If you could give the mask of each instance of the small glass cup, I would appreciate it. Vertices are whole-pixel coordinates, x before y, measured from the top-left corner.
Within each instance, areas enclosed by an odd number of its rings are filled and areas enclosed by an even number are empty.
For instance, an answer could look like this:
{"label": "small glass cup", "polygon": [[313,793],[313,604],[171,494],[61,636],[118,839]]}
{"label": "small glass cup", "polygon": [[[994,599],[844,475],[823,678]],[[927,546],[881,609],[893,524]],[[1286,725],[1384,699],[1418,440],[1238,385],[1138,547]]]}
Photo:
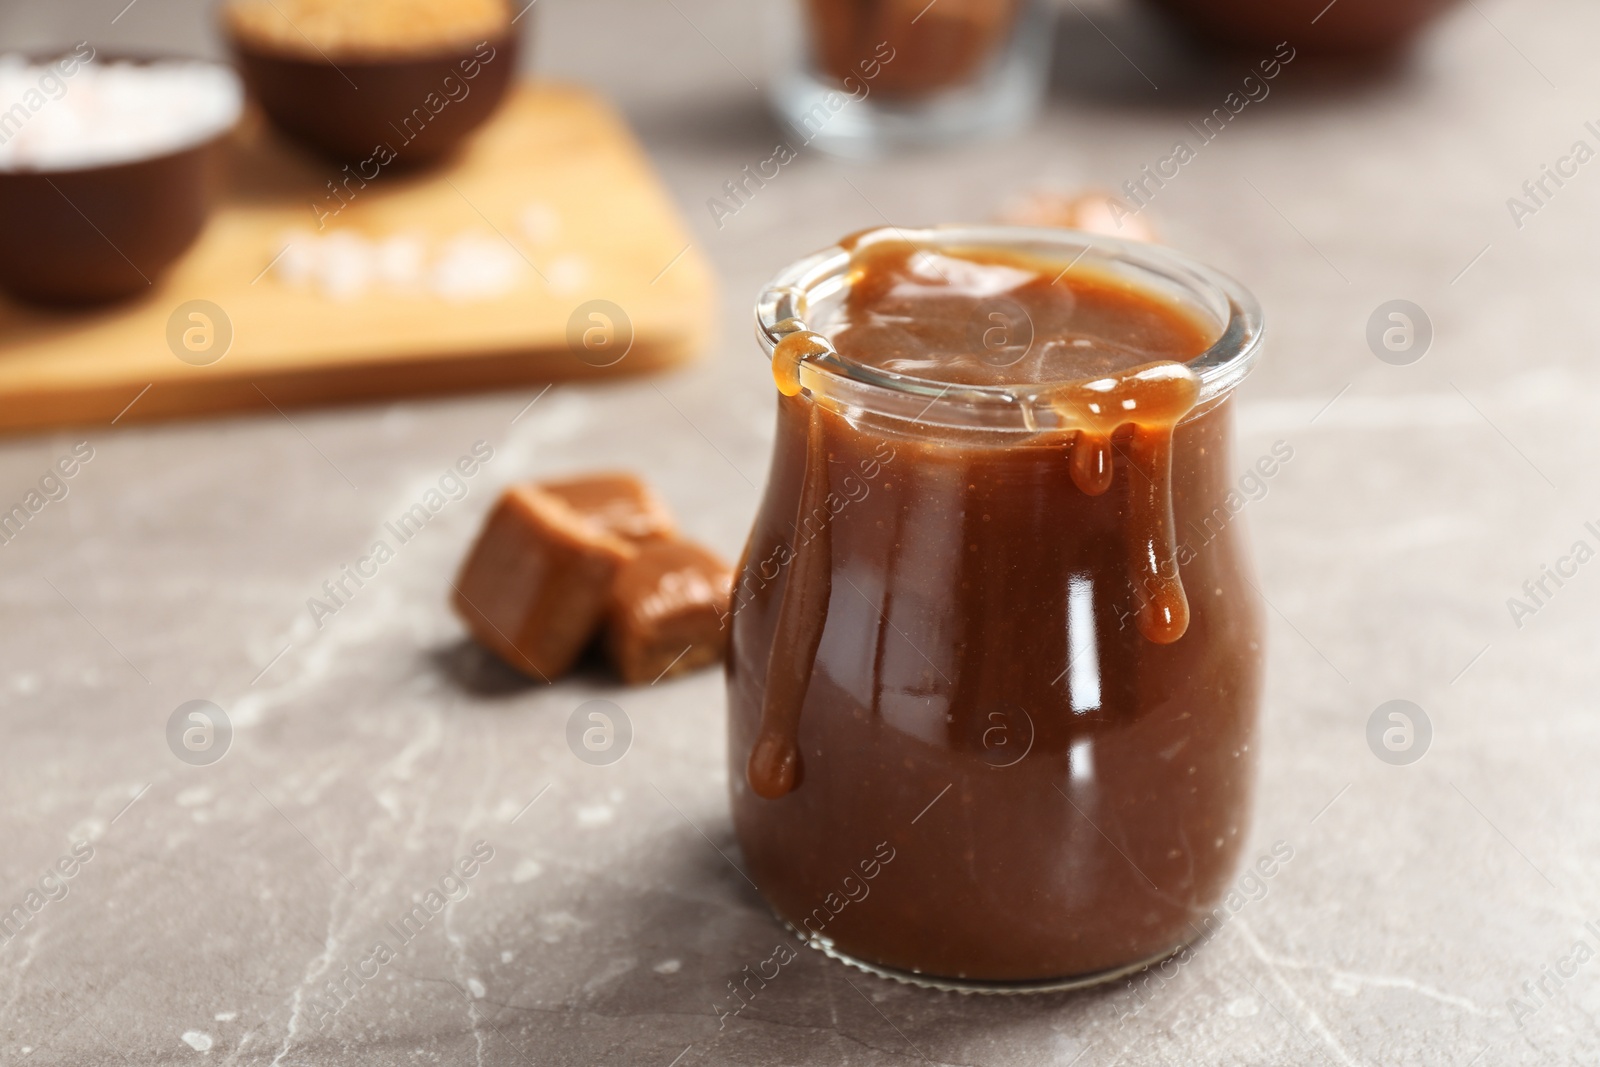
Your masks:
{"label": "small glass cup", "polygon": [[1036,113],[1048,82],[1055,8],[1044,0],[769,0],[769,57],[772,108],[802,146],[812,144],[836,155],[861,158],[892,150],[1003,134],[1024,127]]}
{"label": "small glass cup", "polygon": [[[1075,424],[1033,384],[951,385],[864,366],[818,344],[799,366],[799,393],[779,396],[777,440],[764,498],[736,575],[728,666],[730,791],[733,820],[748,872],[777,914],[804,943],[881,976],[947,989],[1001,993],[1069,988],[1108,980],[1162,959],[1215,932],[1243,847],[1253,785],[1263,636],[1261,610],[1237,513],[1230,396],[1259,356],[1263,322],[1256,302],[1238,283],[1170,249],[1060,229],[989,226],[895,231],[921,250],[997,249],[1093,272],[1176,306],[1209,327],[1215,342],[1186,365],[1198,380],[1198,402],[1171,430],[1169,497],[1190,614],[1187,631],[1170,644],[1149,640],[1136,622],[1145,601],[1124,555],[1132,499],[1140,484],[1126,441],[1115,451],[1112,489],[1095,496],[1075,488],[1063,446]],[[772,282],[757,304],[757,338],[769,359],[783,337],[826,326],[850,284],[851,251],[837,246],[793,264]],[[792,731],[799,768],[792,790],[771,800],[750,779],[769,689],[792,676],[803,683]],[[778,622],[790,595],[819,604],[815,660],[779,676]]]}

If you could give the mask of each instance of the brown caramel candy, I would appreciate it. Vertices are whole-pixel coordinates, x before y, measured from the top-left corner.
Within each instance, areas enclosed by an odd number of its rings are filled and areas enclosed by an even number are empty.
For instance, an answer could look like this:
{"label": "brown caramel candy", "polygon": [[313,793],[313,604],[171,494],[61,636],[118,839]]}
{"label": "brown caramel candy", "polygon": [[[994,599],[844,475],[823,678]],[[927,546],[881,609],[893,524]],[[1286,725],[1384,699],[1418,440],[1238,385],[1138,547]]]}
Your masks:
{"label": "brown caramel candy", "polygon": [[1002,221],[1018,225],[1057,226],[1136,241],[1154,242],[1158,239],[1154,226],[1141,214],[1136,214],[1126,202],[1108,193],[1093,191],[1074,195],[1051,191],[1040,191],[1030,195],[1024,202],[1003,214]]}
{"label": "brown caramel candy", "polygon": [[616,572],[638,553],[634,543],[618,531],[656,529],[668,521],[652,495],[634,480],[618,475],[548,484],[513,486],[497,502],[455,582],[453,605],[474,636],[516,669],[547,682],[570,668],[600,626]]}
{"label": "brown caramel candy", "polygon": [[643,684],[695,670],[721,660],[725,648],[732,581],[731,571],[722,560],[698,545],[678,539],[641,544],[637,556],[620,569],[613,584],[607,627],[607,645],[617,670],[628,684]]}
{"label": "brown caramel candy", "polygon": [[666,506],[648,486],[632,475],[618,472],[606,472],[539,484],[539,488],[561,500],[607,532],[630,541],[670,537],[674,532],[674,523]]}

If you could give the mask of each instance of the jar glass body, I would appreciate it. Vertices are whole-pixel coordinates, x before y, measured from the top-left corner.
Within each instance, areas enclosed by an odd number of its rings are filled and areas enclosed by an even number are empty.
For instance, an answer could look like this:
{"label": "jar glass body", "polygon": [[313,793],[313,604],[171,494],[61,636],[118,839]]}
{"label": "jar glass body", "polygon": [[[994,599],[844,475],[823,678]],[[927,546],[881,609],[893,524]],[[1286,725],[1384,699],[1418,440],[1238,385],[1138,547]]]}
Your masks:
{"label": "jar glass body", "polygon": [[[1235,872],[1245,838],[1254,772],[1263,622],[1238,514],[1229,392],[1247,367],[1237,323],[1219,322],[1219,343],[1242,351],[1208,353],[1209,364],[1237,371],[1173,431],[1171,497],[1191,618],[1186,634],[1172,644],[1153,644],[1135,626],[1140,594],[1126,574],[1127,480],[1140,477],[1117,452],[1111,490],[1093,497],[1075,487],[1059,439],[994,415],[941,418],[940,398],[915,419],[894,411],[890,397],[821,368],[807,368],[807,392],[781,399],[770,478],[737,577],[728,672],[732,817],[748,871],[778,915],[814,946],[883,974],[959,989],[1058,988],[1111,977],[1169,954],[1204,933]],[[764,800],[746,782],[746,765],[757,738],[771,649],[794,558],[826,523],[830,589],[822,635],[799,717],[800,783],[787,796]],[[827,456],[822,514],[801,511],[802,487],[818,431]],[[1219,318],[1249,311],[1223,293]],[[1260,316],[1243,330],[1253,360]],[[1159,269],[1163,252],[1139,252]]]}
{"label": "jar glass body", "polygon": [[797,140],[791,147],[813,144],[840,156],[867,157],[889,150],[1002,134],[1025,125],[1035,115],[1047,87],[1055,10],[1047,0],[943,0],[935,5],[909,0],[769,0],[767,60],[771,105]]}

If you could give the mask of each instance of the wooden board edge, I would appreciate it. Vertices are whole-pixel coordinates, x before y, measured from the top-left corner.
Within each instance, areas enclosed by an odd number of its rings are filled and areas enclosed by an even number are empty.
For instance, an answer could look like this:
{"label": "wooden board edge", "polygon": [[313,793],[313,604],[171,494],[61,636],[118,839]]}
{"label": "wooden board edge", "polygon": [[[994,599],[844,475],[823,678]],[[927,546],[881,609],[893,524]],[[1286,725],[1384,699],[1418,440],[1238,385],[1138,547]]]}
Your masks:
{"label": "wooden board edge", "polygon": [[536,351],[510,350],[499,353],[417,359],[385,368],[376,378],[370,366],[331,366],[240,378],[169,380],[138,387],[116,385],[70,395],[14,393],[0,398],[0,436],[17,436],[49,430],[82,430],[168,421],[197,420],[241,414],[318,408],[463,395],[553,383],[625,380],[691,365],[704,357],[709,337],[696,334],[637,343],[620,365],[604,368],[588,367],[564,349]]}

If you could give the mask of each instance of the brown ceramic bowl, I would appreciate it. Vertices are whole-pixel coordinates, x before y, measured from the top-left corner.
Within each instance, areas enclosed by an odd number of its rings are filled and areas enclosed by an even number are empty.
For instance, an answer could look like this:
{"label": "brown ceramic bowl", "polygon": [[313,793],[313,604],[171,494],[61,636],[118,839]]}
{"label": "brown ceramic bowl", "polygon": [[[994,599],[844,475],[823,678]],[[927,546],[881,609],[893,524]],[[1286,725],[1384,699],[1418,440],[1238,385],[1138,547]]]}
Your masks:
{"label": "brown ceramic bowl", "polygon": [[1282,41],[1301,53],[1337,55],[1379,54],[1404,48],[1434,19],[1457,4],[1459,0],[1338,0],[1330,6],[1327,0],[1148,0],[1203,38],[1228,47],[1261,50],[1268,56]]}
{"label": "brown ceramic bowl", "polygon": [[[223,131],[201,142],[142,159],[64,169],[0,169],[0,286],[24,300],[53,305],[86,305],[123,299],[148,290],[165,270],[189,248],[204,227],[219,184]],[[107,57],[111,62],[147,62],[151,60]]]}
{"label": "brown ceramic bowl", "polygon": [[[514,76],[519,45],[515,32],[509,29],[482,44],[462,46],[437,53],[396,58],[308,58],[263,48],[230,33],[230,42],[248,90],[279,132],[337,162],[354,164],[375,159],[380,166],[411,167],[431,163],[446,155],[489,118],[503,99]],[[387,146],[394,156],[386,162],[379,146]]]}

